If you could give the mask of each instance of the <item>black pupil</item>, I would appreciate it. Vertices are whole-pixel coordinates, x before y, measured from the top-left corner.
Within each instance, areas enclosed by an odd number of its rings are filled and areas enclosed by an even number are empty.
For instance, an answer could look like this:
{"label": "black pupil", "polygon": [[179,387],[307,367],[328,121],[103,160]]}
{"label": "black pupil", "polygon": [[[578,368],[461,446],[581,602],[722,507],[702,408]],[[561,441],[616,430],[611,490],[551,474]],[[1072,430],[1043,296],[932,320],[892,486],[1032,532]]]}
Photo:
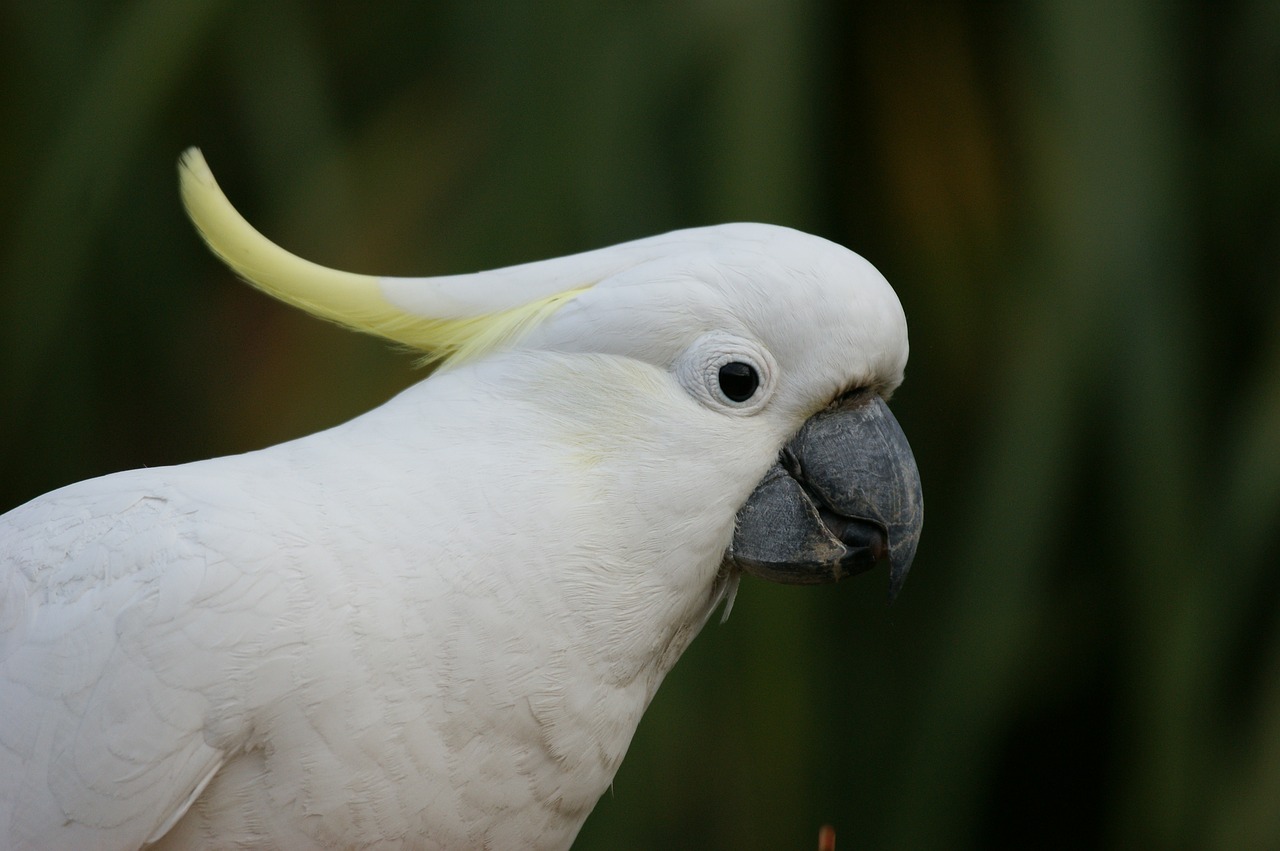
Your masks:
{"label": "black pupil", "polygon": [[724,365],[720,368],[718,378],[720,387],[725,396],[734,402],[743,402],[750,398],[755,392],[759,384],[759,378],[755,370],[751,365],[740,362],[732,362]]}

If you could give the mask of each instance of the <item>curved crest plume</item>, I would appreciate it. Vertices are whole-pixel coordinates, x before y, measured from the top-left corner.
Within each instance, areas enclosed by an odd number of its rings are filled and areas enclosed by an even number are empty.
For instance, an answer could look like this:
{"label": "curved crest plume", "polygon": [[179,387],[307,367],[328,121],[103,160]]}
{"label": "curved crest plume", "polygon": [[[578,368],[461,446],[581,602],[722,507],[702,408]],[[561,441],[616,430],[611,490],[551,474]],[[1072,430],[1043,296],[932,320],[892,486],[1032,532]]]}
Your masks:
{"label": "curved crest plume", "polygon": [[180,188],[185,209],[210,249],[238,275],[267,294],[324,319],[424,351],[423,363],[456,362],[477,357],[510,343],[551,315],[556,309],[606,275],[594,264],[586,270],[578,264],[566,270],[554,259],[493,272],[426,278],[389,278],[339,271],[302,259],[271,242],[244,219],[221,191],[200,150],[193,147],[183,153],[179,161]]}

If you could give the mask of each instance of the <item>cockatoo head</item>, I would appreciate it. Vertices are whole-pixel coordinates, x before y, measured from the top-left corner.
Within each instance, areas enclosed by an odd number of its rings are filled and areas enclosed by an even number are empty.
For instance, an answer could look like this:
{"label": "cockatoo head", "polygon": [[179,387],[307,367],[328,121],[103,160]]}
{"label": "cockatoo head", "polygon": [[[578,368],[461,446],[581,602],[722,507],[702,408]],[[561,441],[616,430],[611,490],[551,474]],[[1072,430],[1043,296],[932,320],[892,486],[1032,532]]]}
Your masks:
{"label": "cockatoo head", "polygon": [[740,442],[743,458],[764,459],[743,465],[757,483],[737,509],[725,563],[771,580],[796,583],[832,582],[886,559],[891,563],[891,594],[897,594],[914,556],[924,513],[918,472],[907,441],[884,402],[901,381],[908,354],[906,323],[898,298],[883,277],[861,257],[829,241],[782,227],[759,224],[729,224],[674,232],[589,252],[481,273],[425,278],[374,277],[331,270],[295,257],[252,230],[223,196],[199,151],[191,149],[180,162],[184,202],[206,241],[241,276],[270,294],[324,318],[414,347],[446,369],[513,350],[618,356],[657,368],[706,414],[723,440]]}

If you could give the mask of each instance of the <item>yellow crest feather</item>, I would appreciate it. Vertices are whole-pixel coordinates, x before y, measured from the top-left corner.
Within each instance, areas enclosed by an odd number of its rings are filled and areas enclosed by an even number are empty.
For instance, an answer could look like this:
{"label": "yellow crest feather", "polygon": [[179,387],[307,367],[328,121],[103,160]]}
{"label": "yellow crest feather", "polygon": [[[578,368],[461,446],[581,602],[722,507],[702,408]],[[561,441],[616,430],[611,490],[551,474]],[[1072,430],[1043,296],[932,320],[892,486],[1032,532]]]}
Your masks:
{"label": "yellow crest feather", "polygon": [[276,245],[251,226],[235,209],[218,185],[199,149],[189,148],[179,159],[181,197],[189,216],[212,251],[238,275],[267,294],[314,315],[362,332],[380,336],[424,352],[421,363],[456,362],[471,359],[512,343],[590,285],[546,296],[516,307],[493,313],[457,318],[425,317],[408,312],[385,299],[378,277],[334,270],[301,258]]}

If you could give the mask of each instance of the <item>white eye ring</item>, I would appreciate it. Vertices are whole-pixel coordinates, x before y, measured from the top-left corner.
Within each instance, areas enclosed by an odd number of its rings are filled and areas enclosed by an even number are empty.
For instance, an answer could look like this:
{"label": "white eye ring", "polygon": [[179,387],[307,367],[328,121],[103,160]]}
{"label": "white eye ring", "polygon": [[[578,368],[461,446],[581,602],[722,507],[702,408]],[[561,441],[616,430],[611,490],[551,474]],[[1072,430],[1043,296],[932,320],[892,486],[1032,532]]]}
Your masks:
{"label": "white eye ring", "polygon": [[[745,338],[723,332],[710,332],[697,339],[680,357],[674,367],[676,377],[689,393],[700,402],[713,410],[744,416],[752,415],[765,407],[775,389],[777,368],[772,356],[759,344]],[[755,386],[751,389],[752,376]]]}

